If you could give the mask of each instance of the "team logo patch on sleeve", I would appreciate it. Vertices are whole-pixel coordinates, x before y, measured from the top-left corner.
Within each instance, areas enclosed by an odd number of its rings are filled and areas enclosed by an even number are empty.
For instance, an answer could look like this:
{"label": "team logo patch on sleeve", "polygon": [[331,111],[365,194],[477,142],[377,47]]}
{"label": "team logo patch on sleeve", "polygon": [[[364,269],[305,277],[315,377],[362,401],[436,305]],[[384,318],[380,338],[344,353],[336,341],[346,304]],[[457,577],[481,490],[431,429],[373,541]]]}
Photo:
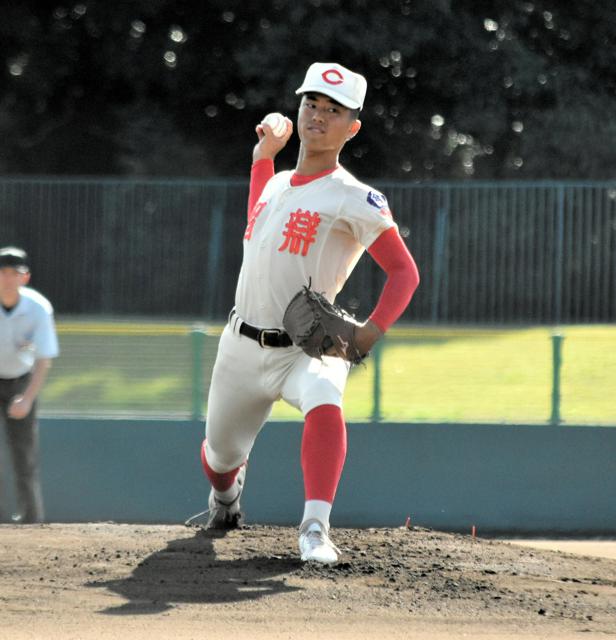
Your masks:
{"label": "team logo patch on sleeve", "polygon": [[367,202],[378,209],[387,208],[388,205],[386,197],[382,194],[378,192],[374,191],[369,191],[367,198]]}

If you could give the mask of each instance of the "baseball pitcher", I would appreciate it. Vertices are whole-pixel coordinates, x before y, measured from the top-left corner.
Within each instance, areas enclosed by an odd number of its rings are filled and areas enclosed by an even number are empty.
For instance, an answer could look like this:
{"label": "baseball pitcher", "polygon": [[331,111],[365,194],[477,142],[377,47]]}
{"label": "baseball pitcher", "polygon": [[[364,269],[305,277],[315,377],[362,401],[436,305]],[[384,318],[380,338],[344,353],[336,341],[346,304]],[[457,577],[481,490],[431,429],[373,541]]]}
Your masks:
{"label": "baseball pitcher", "polygon": [[[237,526],[241,519],[240,504],[248,457],[258,434],[268,418],[274,401],[283,399],[301,411],[305,419],[301,450],[305,495],[304,513],[299,528],[299,550],[302,561],[336,563],[339,553],[329,537],[331,511],[346,455],[346,429],[342,408],[345,385],[351,364],[363,358],[406,308],[419,282],[417,266],[400,236],[384,195],[359,181],[339,164],[340,150],[361,131],[360,115],[367,87],[365,78],[336,63],[313,63],[296,93],[301,96],[296,124],[301,144],[295,170],[275,173],[274,160],[293,134],[293,123],[286,117],[282,124],[270,116],[255,127],[258,140],[253,152],[247,222],[243,239],[243,262],[236,289],[235,304],[220,340],[209,393],[205,438],[201,451],[202,465],[211,485],[207,527],[224,529]],[[364,323],[354,320],[333,302],[365,250],[388,275],[376,307]]]}

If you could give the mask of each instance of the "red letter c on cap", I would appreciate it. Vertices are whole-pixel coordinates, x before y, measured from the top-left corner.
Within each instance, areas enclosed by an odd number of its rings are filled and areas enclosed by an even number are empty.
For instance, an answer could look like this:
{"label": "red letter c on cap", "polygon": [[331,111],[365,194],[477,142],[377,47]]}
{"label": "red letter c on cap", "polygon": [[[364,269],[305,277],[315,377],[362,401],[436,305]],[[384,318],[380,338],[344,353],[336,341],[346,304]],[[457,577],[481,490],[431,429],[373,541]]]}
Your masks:
{"label": "red letter c on cap", "polygon": [[337,85],[343,83],[344,78],[342,74],[336,69],[331,68],[327,70],[322,73],[322,77],[324,81],[328,83],[333,85]]}

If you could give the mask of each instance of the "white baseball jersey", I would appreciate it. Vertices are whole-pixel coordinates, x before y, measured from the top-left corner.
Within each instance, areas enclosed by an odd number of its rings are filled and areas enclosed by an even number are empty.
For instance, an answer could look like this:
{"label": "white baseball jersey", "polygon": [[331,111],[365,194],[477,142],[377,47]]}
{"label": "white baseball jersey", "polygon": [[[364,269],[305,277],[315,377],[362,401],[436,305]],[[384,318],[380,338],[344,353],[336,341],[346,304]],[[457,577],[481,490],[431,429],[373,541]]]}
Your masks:
{"label": "white baseball jersey", "polygon": [[284,312],[291,298],[310,281],[313,289],[324,293],[331,302],[347,280],[362,254],[385,230],[396,226],[383,195],[360,182],[341,166],[333,172],[300,186],[291,186],[292,171],[279,172],[269,180],[250,214],[244,238],[244,257],[236,291],[235,305],[238,315],[250,325],[267,328],[281,328]]}
{"label": "white baseball jersey", "polygon": [[0,378],[9,379],[20,377],[31,370],[36,359],[57,357],[59,351],[53,317],[53,308],[47,299],[39,293],[27,287],[22,287],[19,292],[20,298],[16,306],[8,313],[0,304]]}

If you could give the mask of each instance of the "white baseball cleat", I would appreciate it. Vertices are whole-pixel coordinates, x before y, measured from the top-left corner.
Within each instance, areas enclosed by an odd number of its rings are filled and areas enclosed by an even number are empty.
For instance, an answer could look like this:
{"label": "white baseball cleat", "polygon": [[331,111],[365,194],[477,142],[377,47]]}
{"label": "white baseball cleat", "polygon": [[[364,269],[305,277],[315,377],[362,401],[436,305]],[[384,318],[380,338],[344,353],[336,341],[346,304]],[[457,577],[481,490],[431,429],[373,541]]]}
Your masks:
{"label": "white baseball cleat", "polygon": [[193,525],[196,521],[205,516],[207,520],[203,528],[207,530],[228,530],[240,527],[243,521],[243,515],[240,508],[240,500],[244,486],[246,470],[246,464],[243,464],[240,468],[235,480],[235,485],[238,490],[237,496],[230,502],[223,502],[217,498],[213,488],[210,491],[208,502],[208,510],[196,514],[190,518],[184,524],[188,526]]}
{"label": "white baseball cleat", "polygon": [[332,564],[337,562],[340,551],[331,541],[324,526],[318,520],[309,520],[303,524],[300,530],[299,545],[302,561],[315,562],[325,564]]}

